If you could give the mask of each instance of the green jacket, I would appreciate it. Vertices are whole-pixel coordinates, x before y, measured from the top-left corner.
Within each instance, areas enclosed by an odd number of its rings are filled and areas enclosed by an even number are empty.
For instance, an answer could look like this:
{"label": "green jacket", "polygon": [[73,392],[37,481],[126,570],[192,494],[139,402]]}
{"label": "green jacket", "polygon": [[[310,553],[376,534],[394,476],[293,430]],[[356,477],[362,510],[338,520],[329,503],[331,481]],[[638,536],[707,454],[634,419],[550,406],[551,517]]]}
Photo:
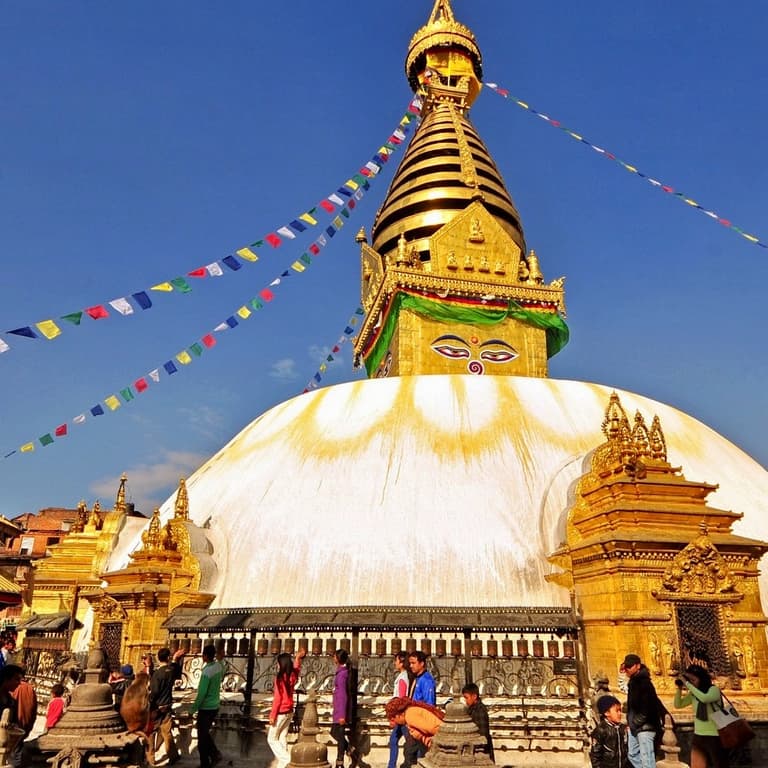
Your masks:
{"label": "green jacket", "polygon": [[217,710],[220,705],[220,692],[223,675],[223,670],[221,664],[215,660],[206,664],[202,670],[196,698],[191,708],[192,713],[200,710]]}

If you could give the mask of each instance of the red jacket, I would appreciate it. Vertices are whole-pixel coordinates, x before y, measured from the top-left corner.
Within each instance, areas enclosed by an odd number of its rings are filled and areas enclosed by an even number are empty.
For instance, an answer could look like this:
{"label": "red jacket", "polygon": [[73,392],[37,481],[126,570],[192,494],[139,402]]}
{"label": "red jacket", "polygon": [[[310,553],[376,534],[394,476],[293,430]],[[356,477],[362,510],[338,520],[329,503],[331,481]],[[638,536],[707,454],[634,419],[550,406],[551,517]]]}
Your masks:
{"label": "red jacket", "polygon": [[293,708],[293,697],[295,685],[298,679],[300,671],[300,663],[294,663],[294,669],[290,676],[287,687],[275,677],[273,702],[270,714],[270,722],[274,722],[278,714],[283,714],[291,712]]}

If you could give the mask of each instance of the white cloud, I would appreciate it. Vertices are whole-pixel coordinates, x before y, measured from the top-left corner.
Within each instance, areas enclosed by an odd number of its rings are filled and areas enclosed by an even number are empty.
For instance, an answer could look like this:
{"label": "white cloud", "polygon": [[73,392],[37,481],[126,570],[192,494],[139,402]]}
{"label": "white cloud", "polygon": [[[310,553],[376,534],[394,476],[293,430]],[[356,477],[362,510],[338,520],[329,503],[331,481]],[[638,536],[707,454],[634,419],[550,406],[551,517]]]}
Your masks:
{"label": "white cloud", "polygon": [[333,354],[334,359],[331,361],[327,361],[328,354],[331,354],[332,347],[326,346],[311,345],[308,349],[308,354],[311,360],[319,364],[325,362],[330,366],[342,361],[341,352]]}
{"label": "white cloud", "polygon": [[[124,469],[127,476],[127,500],[134,503],[136,509],[148,515],[176,490],[180,477],[187,477],[206,460],[209,456],[192,452],[174,451],[166,451],[158,460],[151,463],[141,464]],[[88,487],[94,496],[89,505],[97,498],[101,500],[102,507],[111,509],[119,484],[119,476],[97,480]]]}
{"label": "white cloud", "polygon": [[216,441],[220,441],[227,436],[222,433],[226,423],[226,419],[223,412],[207,405],[197,405],[193,408],[182,407],[178,409],[179,416],[186,424],[199,434]]}
{"label": "white cloud", "polygon": [[298,379],[298,373],[296,369],[296,361],[291,358],[284,358],[273,363],[269,373],[270,376],[277,379],[286,380],[294,380]]}

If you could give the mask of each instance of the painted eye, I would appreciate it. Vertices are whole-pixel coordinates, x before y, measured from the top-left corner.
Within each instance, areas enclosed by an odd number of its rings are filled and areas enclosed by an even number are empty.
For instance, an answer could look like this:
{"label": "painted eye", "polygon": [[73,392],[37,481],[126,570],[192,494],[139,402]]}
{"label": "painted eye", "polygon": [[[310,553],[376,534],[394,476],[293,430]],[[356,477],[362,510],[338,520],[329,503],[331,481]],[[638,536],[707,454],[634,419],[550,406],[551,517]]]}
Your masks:
{"label": "painted eye", "polygon": [[457,359],[468,358],[470,354],[469,350],[465,348],[457,347],[446,344],[439,345],[435,345],[432,347],[435,352],[448,358]]}
{"label": "painted eye", "polygon": [[508,362],[518,357],[517,353],[511,350],[501,349],[487,349],[482,351],[479,355],[481,359],[491,363],[503,363]]}

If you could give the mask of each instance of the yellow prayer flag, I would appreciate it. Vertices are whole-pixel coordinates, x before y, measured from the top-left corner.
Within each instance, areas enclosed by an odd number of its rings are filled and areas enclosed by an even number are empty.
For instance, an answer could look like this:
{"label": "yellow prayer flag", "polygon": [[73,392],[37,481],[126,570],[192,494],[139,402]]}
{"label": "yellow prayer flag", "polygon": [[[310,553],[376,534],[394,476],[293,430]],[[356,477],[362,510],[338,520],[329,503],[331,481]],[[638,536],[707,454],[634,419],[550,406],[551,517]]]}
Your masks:
{"label": "yellow prayer flag", "polygon": [[30,452],[34,451],[34,445],[32,442],[28,442],[30,443],[25,444],[20,447],[20,451],[23,452]]}
{"label": "yellow prayer flag", "polygon": [[339,229],[343,227],[344,223],[340,216],[338,216],[333,219],[333,223],[336,228]]}
{"label": "yellow prayer flag", "polygon": [[189,353],[185,350],[175,355],[178,362],[184,365],[191,363],[192,359]]}
{"label": "yellow prayer flag", "polygon": [[321,372],[325,372],[327,368],[327,365],[324,363],[322,363],[319,368],[320,373]]}
{"label": "yellow prayer flag", "polygon": [[53,320],[47,320],[36,323],[36,326],[45,337],[50,340],[61,334],[61,330],[60,329]]}
{"label": "yellow prayer flag", "polygon": [[529,105],[528,104],[518,100],[515,102],[520,106],[526,109],[530,109]]}
{"label": "yellow prayer flag", "polygon": [[698,207],[698,203],[695,203],[697,202],[693,200],[688,198],[684,198],[684,201],[688,204],[695,207]]}
{"label": "yellow prayer flag", "polygon": [[752,242],[758,242],[758,238],[752,235],[745,233],[741,232],[742,236]]}
{"label": "yellow prayer flag", "polygon": [[299,219],[313,226],[317,225],[317,220],[308,213],[304,213],[298,217]]}
{"label": "yellow prayer flag", "polygon": [[352,179],[350,179],[345,182],[345,186],[347,186],[354,191],[356,191],[359,187],[359,185]]}
{"label": "yellow prayer flag", "polygon": [[245,305],[237,310],[237,315],[243,319],[247,319],[252,313]]}
{"label": "yellow prayer flag", "polygon": [[571,131],[567,132],[575,139],[578,140],[582,140],[583,137],[573,132],[569,132]]}
{"label": "yellow prayer flag", "polygon": [[297,261],[292,264],[291,263],[291,268],[295,271],[299,273],[303,272],[306,268],[304,264],[299,261]]}
{"label": "yellow prayer flag", "polygon": [[171,283],[167,282],[164,282],[151,287],[151,290],[156,291],[160,291],[169,292],[173,291],[173,287]]}
{"label": "yellow prayer flag", "polygon": [[105,399],[104,402],[109,408],[112,412],[113,411],[120,407],[121,404],[117,396],[111,395]]}
{"label": "yellow prayer flag", "polygon": [[253,262],[258,261],[259,256],[248,247],[244,247],[236,251],[237,255],[246,260]]}
{"label": "yellow prayer flag", "polygon": [[624,167],[629,171],[637,173],[637,168],[632,166],[625,163],[623,163]]}

